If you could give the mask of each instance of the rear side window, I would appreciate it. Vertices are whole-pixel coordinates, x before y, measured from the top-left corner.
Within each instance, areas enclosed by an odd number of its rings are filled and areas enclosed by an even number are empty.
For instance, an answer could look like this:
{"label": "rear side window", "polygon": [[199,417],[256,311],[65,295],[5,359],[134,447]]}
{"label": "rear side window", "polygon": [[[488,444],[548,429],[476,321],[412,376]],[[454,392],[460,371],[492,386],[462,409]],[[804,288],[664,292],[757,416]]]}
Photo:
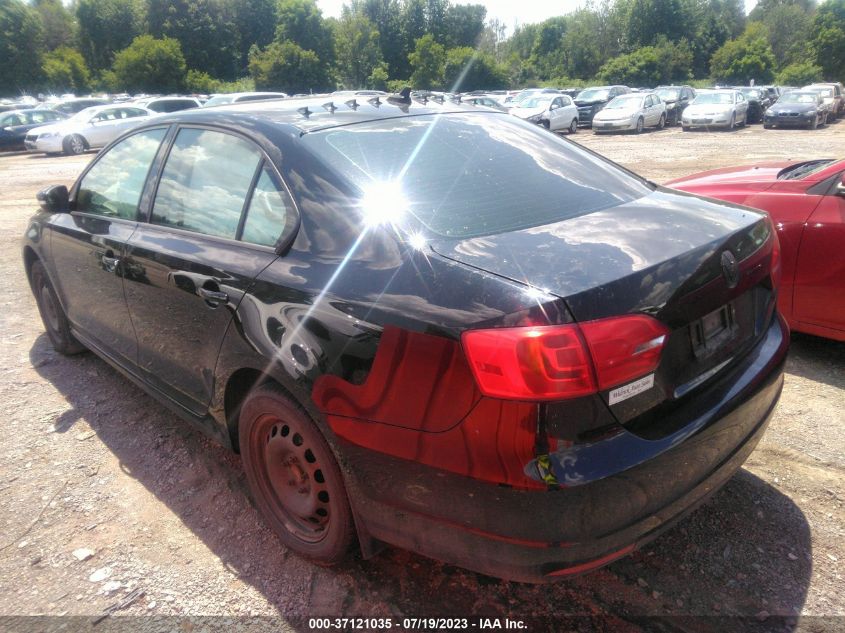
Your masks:
{"label": "rear side window", "polygon": [[461,238],[493,234],[543,225],[586,214],[647,195],[651,190],[648,184],[567,141],[508,115],[462,113],[436,117],[428,115],[356,124],[305,134],[301,142],[362,191],[361,213],[367,216],[367,200],[373,200],[373,211],[398,223],[414,219],[433,234]]}
{"label": "rear side window", "polygon": [[170,152],[161,177],[152,212],[152,223],[225,238],[235,239],[247,196],[262,157],[258,148],[242,138],[221,132],[187,128],[179,131]]}
{"label": "rear side window", "polygon": [[276,185],[268,169],[264,167],[252,195],[244,225],[241,240],[251,243],[273,247],[285,228],[289,219],[289,214],[293,213],[292,203],[286,191]]}
{"label": "rear side window", "polygon": [[75,206],[76,211],[129,220],[136,220],[139,201],[152,162],[166,133],[165,128],[143,131],[125,139],[100,156],[97,161],[84,176],[78,189]]}

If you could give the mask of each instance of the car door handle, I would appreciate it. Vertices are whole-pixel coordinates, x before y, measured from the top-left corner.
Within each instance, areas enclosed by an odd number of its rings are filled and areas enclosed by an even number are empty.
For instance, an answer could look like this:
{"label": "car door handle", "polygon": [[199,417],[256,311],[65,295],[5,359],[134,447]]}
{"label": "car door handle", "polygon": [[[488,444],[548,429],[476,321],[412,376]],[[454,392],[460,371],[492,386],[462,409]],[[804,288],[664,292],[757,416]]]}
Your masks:
{"label": "car door handle", "polygon": [[201,298],[212,307],[217,307],[219,304],[228,302],[228,294],[222,291],[211,289],[205,287],[201,287],[197,290]]}
{"label": "car door handle", "polygon": [[104,268],[107,272],[117,274],[118,266],[120,262],[120,258],[106,255],[103,255],[101,259]]}

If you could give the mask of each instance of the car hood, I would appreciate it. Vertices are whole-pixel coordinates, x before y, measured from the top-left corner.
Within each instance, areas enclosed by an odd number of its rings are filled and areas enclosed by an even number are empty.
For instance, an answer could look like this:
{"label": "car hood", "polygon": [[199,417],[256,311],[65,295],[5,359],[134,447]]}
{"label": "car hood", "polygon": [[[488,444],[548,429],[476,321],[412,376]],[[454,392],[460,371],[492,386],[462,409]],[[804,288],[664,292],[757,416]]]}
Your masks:
{"label": "car hood", "polygon": [[595,118],[599,120],[608,119],[614,119],[631,117],[642,111],[642,108],[619,108],[609,109],[605,108],[596,114]]}
{"label": "car hood", "polygon": [[548,109],[544,106],[531,108],[518,106],[510,109],[509,113],[514,115],[520,118],[526,118],[540,114],[544,113]]}
{"label": "car hood", "polygon": [[774,113],[783,111],[788,112],[807,112],[816,110],[819,105],[812,103],[785,103],[779,104],[777,103],[769,107],[769,112],[774,112]]}
{"label": "car hood", "polygon": [[33,128],[29,130],[29,134],[38,135],[48,133],[57,132],[61,132],[61,123],[55,123],[53,124],[45,125]]}
{"label": "car hood", "polygon": [[686,189],[691,188],[707,187],[712,185],[737,184],[741,183],[745,184],[760,183],[761,185],[772,184],[777,181],[778,174],[785,168],[796,163],[793,161],[773,161],[754,165],[736,166],[706,171],[673,180],[667,183],[667,186]]}
{"label": "car hood", "polygon": [[[550,224],[493,235],[459,240],[442,238],[431,243],[432,248],[442,256],[534,287],[567,299],[576,319],[601,318],[599,306],[609,306],[627,311],[645,310],[665,302],[685,280],[733,234],[742,232],[760,220],[763,215],[750,209],[658,187],[654,192],[630,202]],[[632,283],[642,291],[630,294],[637,296],[636,305],[616,306],[611,296],[596,297],[596,293],[612,293],[615,285]]]}

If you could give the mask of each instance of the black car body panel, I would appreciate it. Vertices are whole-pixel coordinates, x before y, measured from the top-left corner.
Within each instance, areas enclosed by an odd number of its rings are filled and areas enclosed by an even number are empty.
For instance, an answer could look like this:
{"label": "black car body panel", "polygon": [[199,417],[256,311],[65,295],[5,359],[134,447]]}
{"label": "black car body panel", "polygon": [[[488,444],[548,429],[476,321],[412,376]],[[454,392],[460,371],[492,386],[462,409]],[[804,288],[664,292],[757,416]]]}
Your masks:
{"label": "black car body panel", "polygon": [[[615,97],[630,92],[629,88],[625,86],[605,86],[601,87],[592,87],[581,90],[573,100],[578,109],[578,125],[581,126],[591,127],[593,118],[601,110]],[[602,97],[591,96],[594,91],[604,91],[607,93]]]}
{"label": "black car body panel", "polygon": [[[24,142],[27,132],[38,127],[55,123],[65,118],[64,113],[34,109],[27,109],[15,112],[0,113],[0,150],[25,149]],[[3,120],[13,116],[17,119],[15,123],[10,124]]]}
{"label": "black car body panel", "polygon": [[[70,192],[71,213],[36,214],[26,234],[23,254],[28,271],[37,258],[43,262],[78,338],[164,403],[218,441],[238,450],[237,415],[245,394],[260,381],[273,381],[314,421],[341,465],[362,549],[369,556],[385,541],[487,573],[525,581],[544,581],[606,564],[649,538],[725,482],[753,449],[777,400],[789,333],[774,310],[774,240],[765,217],[755,211],[654,187],[574,145],[506,115],[467,106],[386,100],[331,108],[315,101],[250,104],[164,115],[137,128],[100,153]],[[504,399],[483,393],[467,360],[465,334],[480,329],[503,331],[521,327],[579,327],[605,318],[640,314],[664,324],[666,348],[650,389],[616,403],[607,389],[563,400]],[[350,130],[367,142],[396,129],[430,139],[462,137],[454,153],[467,152],[461,178],[484,178],[472,151],[492,139],[517,153],[501,162],[524,175],[536,200],[555,199],[558,185],[576,193],[567,210],[525,203],[522,214],[491,215],[483,228],[470,226],[489,204],[501,207],[496,181],[487,183],[493,194],[466,207],[456,192],[447,201],[467,222],[450,235],[435,216],[408,212],[369,228],[359,182],[326,157],[328,148],[342,147]],[[270,247],[160,224],[155,205],[176,138],[186,129],[219,132],[248,143],[261,156],[244,210],[265,169],[292,203],[278,242]],[[92,169],[128,138],[154,132],[164,140],[154,149],[135,217],[110,218],[79,211],[81,186]],[[712,349],[695,345],[695,328],[715,310],[731,321]],[[406,163],[404,172],[422,201],[439,193]],[[394,165],[390,159],[368,151],[372,169]],[[414,148],[419,161],[446,161],[436,147],[431,156]],[[580,182],[570,182],[579,161],[585,165]],[[543,169],[527,177],[522,161]],[[725,268],[727,252],[736,253],[735,268]]]}

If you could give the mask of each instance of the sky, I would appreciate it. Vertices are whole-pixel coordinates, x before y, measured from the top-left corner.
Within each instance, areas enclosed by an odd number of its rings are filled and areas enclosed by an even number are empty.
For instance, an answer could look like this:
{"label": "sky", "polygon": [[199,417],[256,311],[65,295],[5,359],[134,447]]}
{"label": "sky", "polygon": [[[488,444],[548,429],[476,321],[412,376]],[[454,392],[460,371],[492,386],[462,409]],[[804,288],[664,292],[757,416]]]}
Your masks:
{"label": "sky", "polygon": [[[487,19],[498,18],[507,28],[508,36],[513,32],[515,24],[523,24],[540,22],[550,17],[562,15],[573,11],[586,3],[582,0],[451,0],[455,4],[483,4],[487,9]],[[325,17],[339,17],[345,0],[316,0]],[[757,0],[745,0],[747,13],[755,5]]]}

